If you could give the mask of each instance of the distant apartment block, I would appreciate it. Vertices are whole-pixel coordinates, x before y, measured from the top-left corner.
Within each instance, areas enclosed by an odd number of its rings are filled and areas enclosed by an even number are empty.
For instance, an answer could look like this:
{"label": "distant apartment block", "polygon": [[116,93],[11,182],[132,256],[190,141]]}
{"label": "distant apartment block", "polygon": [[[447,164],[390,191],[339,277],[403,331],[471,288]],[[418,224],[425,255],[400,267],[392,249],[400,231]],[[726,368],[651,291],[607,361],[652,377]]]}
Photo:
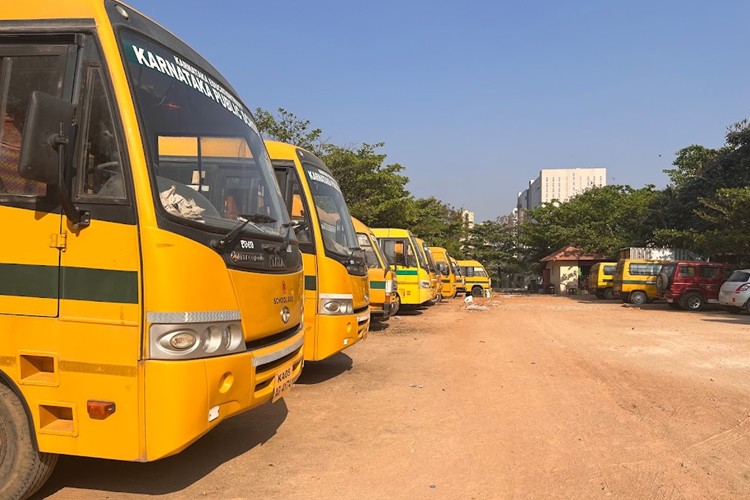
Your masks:
{"label": "distant apartment block", "polygon": [[570,169],[542,169],[539,176],[529,182],[528,188],[518,193],[516,208],[521,218],[523,212],[537,207],[542,204],[556,200],[563,202],[594,187],[606,186],[607,173],[605,168],[572,168]]}

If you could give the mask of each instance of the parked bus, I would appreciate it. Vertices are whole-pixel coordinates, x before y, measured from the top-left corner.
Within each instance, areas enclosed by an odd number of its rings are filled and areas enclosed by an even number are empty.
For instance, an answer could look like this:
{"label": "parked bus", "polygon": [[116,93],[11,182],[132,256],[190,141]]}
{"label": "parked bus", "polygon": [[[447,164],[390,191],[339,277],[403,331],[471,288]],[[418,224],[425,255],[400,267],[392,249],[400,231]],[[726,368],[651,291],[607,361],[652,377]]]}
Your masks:
{"label": "parked bus", "polygon": [[668,261],[652,260],[626,259],[622,259],[618,261],[613,279],[613,292],[615,296],[620,298],[624,302],[628,302],[635,305],[640,305],[653,300],[659,298],[656,282],[657,276],[663,263]]}
{"label": "parked bus", "polygon": [[357,219],[352,217],[360,248],[364,251],[368,268],[368,281],[370,293],[370,311],[373,319],[384,321],[397,312],[399,307],[396,276],[394,270],[390,266],[382,251],[376,238],[370,228]]}
{"label": "parked bus", "polygon": [[368,274],[364,251],[360,249],[352,221],[338,183],[324,163],[310,152],[290,144],[266,140],[266,143],[281,191],[291,216],[292,224],[303,256],[305,299],[305,359],[315,361],[327,358],[363,339],[369,329],[370,315],[367,278]]}
{"label": "parked bus", "polygon": [[594,294],[599,299],[610,300],[615,298],[613,287],[613,281],[616,270],[617,262],[600,262],[593,265],[590,270],[589,277],[589,292]]}
{"label": "parked bus", "polygon": [[413,306],[428,303],[433,297],[428,267],[423,255],[419,250],[414,235],[406,229],[388,228],[371,228],[378,240],[389,263],[395,269],[398,285],[398,296],[401,306]]}
{"label": "parked bus", "polygon": [[119,2],[104,0],[54,1],[6,2],[0,14],[0,107],[3,123],[0,161],[0,323],[0,498],[23,498],[32,494],[50,475],[59,454],[147,462],[178,453],[228,417],[283,396],[299,374],[303,364],[303,288],[302,259],[266,151],[251,114],[225,79],[194,50],[152,21]]}
{"label": "parked bus", "polygon": [[431,253],[425,241],[419,238],[415,238],[420,252],[427,265],[430,278],[431,295],[432,296],[428,304],[434,304],[438,302],[442,299],[441,291],[442,287],[442,274],[438,269]]}
{"label": "parked bus", "polygon": [[451,265],[452,272],[456,277],[456,296],[466,295],[466,285],[465,278],[462,271],[460,266],[457,260],[451,256],[449,256],[449,260]]}
{"label": "parked bus", "polygon": [[436,264],[442,275],[441,294],[443,298],[451,298],[455,296],[457,292],[456,284],[457,282],[457,278],[455,273],[451,264],[451,257],[445,248],[439,247],[428,247]]}
{"label": "parked bus", "polygon": [[461,272],[465,278],[465,283],[466,293],[476,297],[486,296],[491,292],[491,283],[487,272],[483,265],[478,261],[474,260],[459,260],[458,263],[461,268]]}

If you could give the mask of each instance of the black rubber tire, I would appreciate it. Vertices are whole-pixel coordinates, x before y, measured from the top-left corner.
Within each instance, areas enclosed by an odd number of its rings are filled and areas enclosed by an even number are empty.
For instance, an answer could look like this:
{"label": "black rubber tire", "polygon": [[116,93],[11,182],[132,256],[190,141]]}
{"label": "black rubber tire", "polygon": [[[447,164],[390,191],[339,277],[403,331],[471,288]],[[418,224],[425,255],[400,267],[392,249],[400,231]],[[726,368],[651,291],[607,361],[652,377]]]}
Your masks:
{"label": "black rubber tire", "polygon": [[645,293],[641,291],[632,291],[629,296],[629,301],[631,304],[640,306],[648,302],[648,299]]}
{"label": "black rubber tire", "polygon": [[704,299],[702,295],[696,292],[689,292],[683,296],[680,300],[680,306],[684,309],[691,311],[699,311],[703,309],[704,303]]}
{"label": "black rubber tire", "polygon": [[605,300],[613,300],[615,297],[614,292],[612,288],[606,288],[603,293],[604,299]]}
{"label": "black rubber tire", "polygon": [[471,295],[474,297],[483,297],[484,295],[484,291],[482,287],[480,286],[474,286],[471,291]]}
{"label": "black rubber tire", "polygon": [[43,485],[49,477],[57,463],[58,455],[37,452],[32,431],[29,427],[29,421],[22,402],[10,388],[0,383],[0,499],[24,499],[29,497]]}
{"label": "black rubber tire", "polygon": [[391,311],[391,316],[395,316],[398,312],[400,308],[401,304],[401,300],[399,295],[397,293],[395,299],[395,300],[392,312]]}

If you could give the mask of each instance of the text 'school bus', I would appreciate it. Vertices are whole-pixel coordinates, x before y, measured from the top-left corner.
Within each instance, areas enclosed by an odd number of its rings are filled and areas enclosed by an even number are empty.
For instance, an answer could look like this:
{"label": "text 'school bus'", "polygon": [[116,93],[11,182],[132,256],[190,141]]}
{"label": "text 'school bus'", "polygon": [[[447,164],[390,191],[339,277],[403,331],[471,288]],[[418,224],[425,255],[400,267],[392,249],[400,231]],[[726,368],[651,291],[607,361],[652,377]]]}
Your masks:
{"label": "text 'school bus'", "polygon": [[601,262],[592,265],[589,275],[589,292],[594,293],[597,298],[609,300],[615,297],[613,290],[613,281],[616,270],[617,262]]}
{"label": "text 'school bus'", "polygon": [[368,268],[368,281],[370,293],[370,309],[373,319],[386,320],[398,311],[399,305],[397,291],[397,282],[395,272],[390,266],[382,251],[376,238],[370,228],[357,219],[352,217],[360,248],[364,251]]}
{"label": "text 'school bus'", "polygon": [[348,209],[338,184],[324,163],[310,152],[289,144],[266,140],[267,146],[280,188],[290,215],[303,257],[305,300],[305,339],[304,356],[306,360],[322,360],[354,344],[366,335],[369,327],[370,317],[366,262],[364,253],[360,248]]}
{"label": "text 'school bus'", "polygon": [[413,306],[427,303],[432,300],[433,296],[430,280],[429,269],[412,233],[406,229],[388,228],[372,228],[390,265],[395,268],[398,285],[398,293],[400,304]]}
{"label": "text 'school bus'", "polygon": [[434,304],[440,301],[442,297],[441,295],[442,283],[442,275],[438,269],[432,256],[428,246],[424,240],[419,238],[415,238],[419,249],[425,262],[426,262],[429,273],[432,297],[428,304]]}
{"label": "text 'school bus'", "polygon": [[490,279],[486,270],[482,264],[475,260],[459,260],[458,263],[461,268],[461,272],[465,279],[466,294],[470,294],[476,297],[480,297],[488,294],[491,289]]}
{"label": "text 'school bus'", "polygon": [[451,265],[451,257],[445,248],[441,247],[428,247],[431,253],[438,269],[442,275],[442,285],[441,294],[443,298],[451,298],[455,296],[457,292],[456,287],[457,277]]}
{"label": "text 'school bus'", "polygon": [[456,259],[449,255],[449,260],[452,272],[456,275],[456,296],[464,295],[466,291],[465,278],[462,273],[461,268]]}
{"label": "text 'school bus'", "polygon": [[268,156],[251,114],[225,79],[194,50],[159,26],[123,4],[104,0],[54,1],[5,2],[0,17],[0,110],[3,122],[0,158],[0,348],[0,498],[24,498],[43,484],[61,454],[145,462],[177,453],[228,417],[282,396],[298,376],[303,365],[303,286],[302,261]]}

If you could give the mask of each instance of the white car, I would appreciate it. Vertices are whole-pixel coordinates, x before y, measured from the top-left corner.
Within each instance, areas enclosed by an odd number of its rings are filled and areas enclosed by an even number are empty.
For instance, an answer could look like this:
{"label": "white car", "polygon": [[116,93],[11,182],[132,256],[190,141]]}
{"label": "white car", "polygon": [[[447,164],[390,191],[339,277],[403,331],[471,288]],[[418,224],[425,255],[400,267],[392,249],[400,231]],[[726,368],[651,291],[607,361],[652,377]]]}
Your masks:
{"label": "white car", "polygon": [[746,308],[750,312],[750,283],[750,269],[735,270],[728,279],[722,284],[719,294],[719,304],[726,308],[728,311],[737,313]]}

